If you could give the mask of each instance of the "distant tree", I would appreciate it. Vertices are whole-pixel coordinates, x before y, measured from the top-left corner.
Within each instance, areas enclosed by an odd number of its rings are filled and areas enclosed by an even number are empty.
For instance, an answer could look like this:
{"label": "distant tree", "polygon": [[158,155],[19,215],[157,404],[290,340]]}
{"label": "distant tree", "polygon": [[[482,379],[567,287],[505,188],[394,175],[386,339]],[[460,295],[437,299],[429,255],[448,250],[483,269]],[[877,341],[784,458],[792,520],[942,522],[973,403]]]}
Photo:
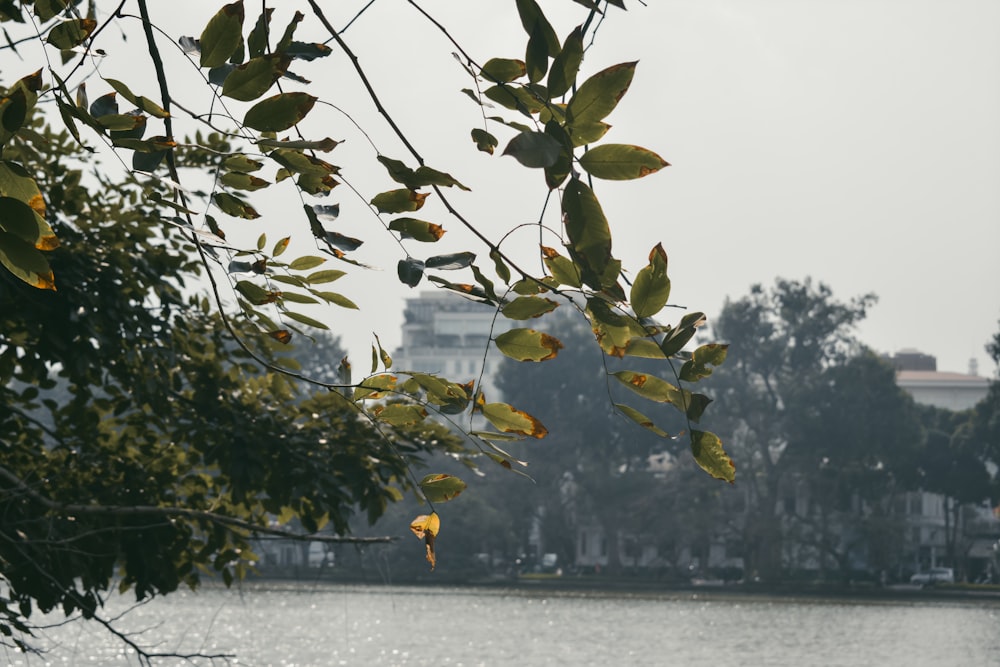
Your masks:
{"label": "distant tree", "polygon": [[[981,456],[985,459],[1000,467],[1000,375],[998,369],[994,369],[987,396],[974,407],[971,422],[971,435],[979,449]],[[995,363],[1000,367],[1000,332],[999,330],[985,348]],[[1000,473],[994,472],[994,487],[993,498],[1000,503]]]}
{"label": "distant tree", "polygon": [[791,512],[788,518],[797,540],[817,548],[822,571],[828,556],[833,558],[845,580],[850,578],[854,557],[864,555],[873,568],[888,570],[898,557],[900,541],[894,550],[886,538],[894,533],[900,539],[900,530],[891,528],[898,520],[893,511],[895,498],[908,487],[920,449],[921,432],[917,409],[911,397],[897,385],[893,366],[867,350],[825,368],[814,383],[808,384],[788,409],[789,441],[783,457],[807,493],[809,506],[805,513]]}
{"label": "distant tree", "polygon": [[729,345],[729,361],[713,378],[715,404],[713,422],[724,437],[742,474],[748,500],[744,529],[744,557],[748,575],[772,581],[782,576],[783,540],[783,516],[787,496],[794,496],[795,475],[801,472],[803,459],[808,456],[809,442],[796,437],[799,419],[811,409],[807,397],[816,394],[827,380],[827,370],[843,364],[862,349],[854,337],[854,329],[875,299],[870,294],[844,302],[836,300],[828,286],[807,279],[801,282],[779,279],[769,291],[756,284],[747,296],[735,301],[727,301],[714,327],[714,335]]}
{"label": "distant tree", "polygon": [[[578,343],[591,334],[585,320],[566,317],[557,320],[552,333],[568,344],[559,358],[542,366],[503,362],[495,381],[505,396],[515,391],[553,431],[545,445],[517,449],[532,463],[528,470],[535,484],[515,484],[510,492],[520,497],[515,506],[550,529],[543,534],[550,549],[570,561],[575,555],[578,528],[598,524],[608,540],[608,569],[613,572],[620,570],[619,538],[622,533],[649,533],[645,523],[635,510],[644,504],[657,482],[650,470],[650,455],[666,452],[678,453],[677,442],[642,428],[615,408],[627,391],[611,376],[627,362],[603,358],[599,352]],[[651,413],[659,423],[673,423],[675,436],[683,427],[683,421],[671,415]],[[640,369],[644,364],[633,361],[628,366]]]}

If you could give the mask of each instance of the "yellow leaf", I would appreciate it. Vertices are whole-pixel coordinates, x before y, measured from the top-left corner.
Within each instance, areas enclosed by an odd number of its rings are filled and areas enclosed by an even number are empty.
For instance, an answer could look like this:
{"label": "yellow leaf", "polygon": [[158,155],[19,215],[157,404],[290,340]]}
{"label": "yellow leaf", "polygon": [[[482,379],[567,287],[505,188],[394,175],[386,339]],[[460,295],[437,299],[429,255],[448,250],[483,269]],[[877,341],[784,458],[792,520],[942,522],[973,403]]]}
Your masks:
{"label": "yellow leaf", "polygon": [[435,511],[428,515],[421,515],[415,518],[411,524],[410,529],[418,539],[424,539],[426,550],[426,559],[431,565],[432,571],[436,565],[436,559],[434,543],[440,527],[440,520]]}

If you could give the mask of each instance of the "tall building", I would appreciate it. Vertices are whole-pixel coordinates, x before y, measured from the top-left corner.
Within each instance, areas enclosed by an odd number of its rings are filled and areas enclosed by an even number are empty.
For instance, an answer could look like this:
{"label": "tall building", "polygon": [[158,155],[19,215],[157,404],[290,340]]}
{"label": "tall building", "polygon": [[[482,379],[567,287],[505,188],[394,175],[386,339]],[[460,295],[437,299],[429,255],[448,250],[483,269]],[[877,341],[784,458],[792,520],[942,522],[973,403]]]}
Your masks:
{"label": "tall building", "polygon": [[463,297],[453,292],[442,290],[438,292],[422,292],[417,297],[406,299],[401,345],[393,352],[393,365],[395,369],[437,374],[457,382],[482,381],[481,387],[488,401],[500,400],[499,393],[492,381],[501,357],[499,352],[490,345],[490,339],[514,327],[514,322],[498,314],[495,308]]}

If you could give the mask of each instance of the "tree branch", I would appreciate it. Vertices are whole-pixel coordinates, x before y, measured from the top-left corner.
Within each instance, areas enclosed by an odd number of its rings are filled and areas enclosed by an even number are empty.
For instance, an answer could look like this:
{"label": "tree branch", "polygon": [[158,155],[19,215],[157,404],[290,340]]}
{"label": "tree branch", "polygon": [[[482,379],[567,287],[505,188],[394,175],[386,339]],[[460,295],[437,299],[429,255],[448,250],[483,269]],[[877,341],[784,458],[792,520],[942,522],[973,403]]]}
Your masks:
{"label": "tree branch", "polygon": [[62,515],[123,516],[146,516],[173,517],[204,521],[257,534],[269,535],[297,541],[314,541],[328,543],[342,543],[361,544],[384,543],[395,541],[398,537],[389,536],[371,537],[353,537],[334,535],[299,533],[286,530],[257,524],[244,520],[207,511],[180,507],[141,505],[130,506],[118,505],[100,505],[66,504],[54,501],[31,488],[19,477],[0,464],[0,478],[6,481],[48,510]]}

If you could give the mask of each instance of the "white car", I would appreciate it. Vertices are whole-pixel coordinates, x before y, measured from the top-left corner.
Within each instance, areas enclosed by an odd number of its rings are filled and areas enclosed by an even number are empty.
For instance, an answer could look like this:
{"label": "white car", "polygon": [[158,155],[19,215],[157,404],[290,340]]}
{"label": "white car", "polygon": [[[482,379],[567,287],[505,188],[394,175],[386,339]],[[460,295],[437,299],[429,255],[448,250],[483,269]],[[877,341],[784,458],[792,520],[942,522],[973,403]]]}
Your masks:
{"label": "white car", "polygon": [[954,583],[954,573],[952,568],[936,567],[938,568],[932,568],[928,571],[915,574],[911,577],[910,582],[912,584],[930,585],[936,583]]}

